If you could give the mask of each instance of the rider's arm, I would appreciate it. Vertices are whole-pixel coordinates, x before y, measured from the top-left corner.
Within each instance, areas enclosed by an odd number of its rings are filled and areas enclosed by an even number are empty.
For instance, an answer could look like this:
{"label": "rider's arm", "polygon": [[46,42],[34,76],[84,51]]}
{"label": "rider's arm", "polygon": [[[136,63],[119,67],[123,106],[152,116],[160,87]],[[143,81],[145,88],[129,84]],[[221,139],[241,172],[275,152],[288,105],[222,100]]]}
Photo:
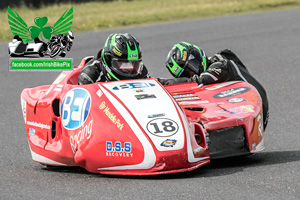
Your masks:
{"label": "rider's arm", "polygon": [[205,85],[228,81],[230,79],[230,75],[228,71],[227,65],[227,61],[223,60],[222,62],[216,62],[210,65],[208,69],[200,75],[194,75],[193,77],[187,78],[188,77],[174,78],[168,79],[160,78],[156,79],[163,85],[167,85],[180,83],[189,82],[196,82],[199,84],[197,85],[203,84]]}
{"label": "rider's arm", "polygon": [[80,72],[78,79],[78,84],[82,85],[83,84],[88,84],[95,83],[99,77],[100,75],[100,61],[96,60],[92,60],[85,65]]}

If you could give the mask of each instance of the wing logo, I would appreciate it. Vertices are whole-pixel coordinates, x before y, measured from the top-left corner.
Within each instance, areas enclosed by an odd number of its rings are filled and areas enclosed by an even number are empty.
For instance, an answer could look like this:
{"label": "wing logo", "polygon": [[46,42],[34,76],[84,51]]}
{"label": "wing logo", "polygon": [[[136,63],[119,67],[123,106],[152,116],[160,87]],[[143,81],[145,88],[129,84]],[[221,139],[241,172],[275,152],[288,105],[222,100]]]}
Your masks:
{"label": "wing logo", "polygon": [[[23,56],[29,54],[39,54],[40,57],[47,55],[52,58],[58,56],[65,57],[66,51],[70,51],[73,44],[74,36],[73,32],[71,30],[70,32],[73,21],[73,7],[65,11],[59,19],[55,22],[53,26],[48,26],[48,17],[35,17],[33,21],[35,25],[27,27],[29,26],[27,24],[18,13],[9,7],[8,8],[8,22],[12,33],[14,37],[12,41],[8,44],[9,52],[10,56]],[[32,43],[27,43],[31,41],[35,41]]]}
{"label": "wing logo", "polygon": [[54,35],[59,34],[64,34],[66,35],[71,29],[72,24],[73,20],[73,7],[72,7],[68,10],[66,10],[63,14],[56,22],[53,27],[51,26],[44,26],[47,24],[48,20],[47,16],[41,17],[37,17],[33,20],[36,26],[32,26],[28,27],[26,23],[17,12],[8,7],[8,22],[13,35],[19,35],[19,36],[24,42],[28,42],[33,40],[37,37],[41,37],[41,39],[45,39],[50,40],[51,37],[54,33]]}

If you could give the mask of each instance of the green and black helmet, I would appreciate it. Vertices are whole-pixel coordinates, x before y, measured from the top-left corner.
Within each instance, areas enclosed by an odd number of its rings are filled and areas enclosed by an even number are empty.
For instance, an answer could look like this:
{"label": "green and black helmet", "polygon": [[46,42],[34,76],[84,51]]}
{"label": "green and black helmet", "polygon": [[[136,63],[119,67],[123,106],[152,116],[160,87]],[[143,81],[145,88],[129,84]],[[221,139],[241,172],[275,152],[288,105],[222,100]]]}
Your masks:
{"label": "green and black helmet", "polygon": [[177,44],[175,44],[168,54],[166,62],[166,66],[170,72],[174,77],[190,77],[194,75],[195,74],[199,75],[204,71],[207,69],[207,58],[205,52],[197,46],[186,42],[180,42]]}
{"label": "green and black helmet", "polygon": [[116,80],[133,79],[139,75],[142,71],[143,66],[142,61],[142,53],[140,48],[139,43],[135,37],[127,33],[123,34],[119,33],[116,33],[109,35],[103,48],[101,57],[106,71],[104,74],[108,80]]}

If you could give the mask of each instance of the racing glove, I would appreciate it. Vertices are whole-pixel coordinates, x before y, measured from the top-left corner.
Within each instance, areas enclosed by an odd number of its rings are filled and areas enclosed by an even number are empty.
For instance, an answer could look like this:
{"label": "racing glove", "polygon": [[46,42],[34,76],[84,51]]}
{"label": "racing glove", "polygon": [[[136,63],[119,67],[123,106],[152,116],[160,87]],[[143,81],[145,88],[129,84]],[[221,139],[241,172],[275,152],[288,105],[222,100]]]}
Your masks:
{"label": "racing glove", "polygon": [[228,64],[227,60],[226,60],[221,57],[222,58],[213,56],[216,58],[212,58],[214,62],[209,66],[209,68],[198,77],[194,77],[194,79],[196,79],[199,85],[201,83],[205,85],[228,81],[230,79],[230,75],[228,69]]}
{"label": "racing glove", "polygon": [[84,84],[88,84],[95,83],[99,77],[100,75],[100,61],[96,60],[94,60],[86,64],[80,72],[78,79],[78,84],[80,85]]}

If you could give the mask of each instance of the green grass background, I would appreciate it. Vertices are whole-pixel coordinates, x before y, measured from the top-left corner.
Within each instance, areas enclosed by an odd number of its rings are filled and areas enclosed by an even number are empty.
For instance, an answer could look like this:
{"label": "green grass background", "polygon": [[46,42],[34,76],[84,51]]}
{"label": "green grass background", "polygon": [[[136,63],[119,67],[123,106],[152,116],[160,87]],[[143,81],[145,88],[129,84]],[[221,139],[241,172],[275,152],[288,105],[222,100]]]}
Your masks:
{"label": "green grass background", "polygon": [[[48,16],[48,22],[46,26],[52,26],[64,12],[72,6],[74,10],[74,16],[72,30],[76,33],[88,31],[95,31],[99,30],[146,24],[192,19],[241,14],[293,8],[300,7],[300,0],[212,0],[140,0],[124,1],[120,0],[111,2],[94,2],[78,4],[63,4],[45,7],[38,9],[33,9],[23,6],[14,9],[23,19],[27,23],[28,27],[34,25],[34,18]],[[0,11],[0,28],[0,42],[9,41],[13,37],[9,27],[6,9]]]}

